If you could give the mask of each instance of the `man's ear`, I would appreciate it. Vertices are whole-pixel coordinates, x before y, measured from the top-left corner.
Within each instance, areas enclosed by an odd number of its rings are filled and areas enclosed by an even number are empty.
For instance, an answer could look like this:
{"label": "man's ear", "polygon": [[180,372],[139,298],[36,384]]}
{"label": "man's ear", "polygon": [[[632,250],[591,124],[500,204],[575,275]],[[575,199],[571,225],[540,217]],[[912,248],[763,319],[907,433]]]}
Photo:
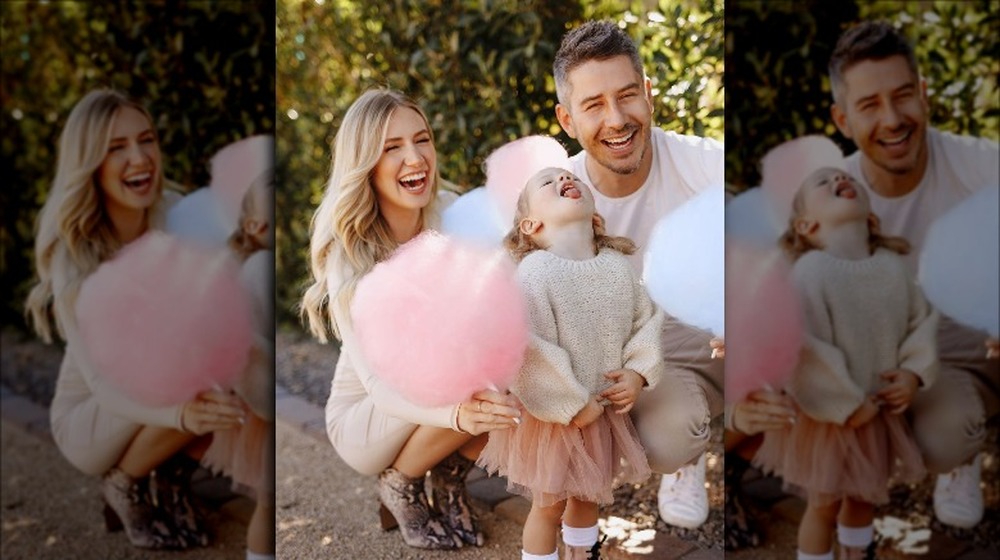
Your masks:
{"label": "man's ear", "polygon": [[831,106],[831,116],[834,123],[840,132],[847,138],[853,140],[853,136],[847,119],[847,115],[838,103],[834,102]]}
{"label": "man's ear", "polygon": [[572,117],[568,109],[560,103],[557,103],[555,110],[557,119],[560,125],[572,139],[576,139],[577,137]]}
{"label": "man's ear", "polygon": [[520,232],[525,235],[535,235],[542,227],[542,222],[537,220],[533,220],[529,218],[524,218],[519,222],[518,227]]}

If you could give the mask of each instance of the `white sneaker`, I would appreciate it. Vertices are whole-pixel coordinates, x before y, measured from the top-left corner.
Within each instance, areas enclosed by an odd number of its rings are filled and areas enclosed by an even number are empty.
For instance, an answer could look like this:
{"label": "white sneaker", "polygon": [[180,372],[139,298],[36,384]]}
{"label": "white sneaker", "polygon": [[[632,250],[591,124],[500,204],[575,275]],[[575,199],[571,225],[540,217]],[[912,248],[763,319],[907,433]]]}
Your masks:
{"label": "white sneaker", "polygon": [[936,518],[945,524],[966,529],[974,528],[982,519],[984,512],[984,507],[982,493],[980,486],[981,474],[981,455],[977,454],[976,458],[971,464],[961,466],[946,474],[938,475],[933,498],[933,504]]}
{"label": "white sneaker", "polygon": [[709,513],[709,508],[707,490],[705,484],[705,455],[703,453],[695,464],[683,467],[675,473],[663,475],[658,494],[658,504],[661,517],[666,523],[676,526],[689,529],[697,528],[705,522]]}

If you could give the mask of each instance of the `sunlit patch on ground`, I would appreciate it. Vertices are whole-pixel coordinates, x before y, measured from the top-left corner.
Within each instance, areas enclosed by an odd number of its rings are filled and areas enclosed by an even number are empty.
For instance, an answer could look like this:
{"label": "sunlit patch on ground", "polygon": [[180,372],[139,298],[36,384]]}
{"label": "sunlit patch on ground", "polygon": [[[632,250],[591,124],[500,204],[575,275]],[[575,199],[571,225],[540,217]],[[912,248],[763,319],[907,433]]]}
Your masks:
{"label": "sunlit patch on ground", "polygon": [[891,515],[881,517],[874,519],[874,525],[879,543],[880,554],[887,555],[892,551],[905,555],[928,555],[931,535],[930,520],[928,516],[920,514],[912,514],[905,519]]}

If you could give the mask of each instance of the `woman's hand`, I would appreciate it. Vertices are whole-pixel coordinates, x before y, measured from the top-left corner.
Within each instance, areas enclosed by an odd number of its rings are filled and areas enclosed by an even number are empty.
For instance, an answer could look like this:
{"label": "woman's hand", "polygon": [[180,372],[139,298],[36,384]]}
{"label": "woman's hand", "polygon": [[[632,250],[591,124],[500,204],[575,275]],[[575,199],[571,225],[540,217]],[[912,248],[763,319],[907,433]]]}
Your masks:
{"label": "woman's hand", "polygon": [[594,422],[603,414],[604,408],[598,401],[595,396],[591,396],[587,404],[574,417],[571,421],[577,428],[583,428]]}
{"label": "woman's hand", "polygon": [[878,399],[891,407],[889,411],[894,414],[899,414],[905,411],[911,402],[920,384],[920,380],[912,371],[901,369],[884,371],[880,376],[886,383],[876,394]]}
{"label": "woman's hand", "polygon": [[732,416],[732,427],[737,431],[747,435],[754,435],[762,432],[784,428],[795,422],[796,413],[791,400],[787,395],[767,389],[760,389],[750,393],[743,401],[733,405]]}
{"label": "woman's hand", "polygon": [[845,423],[847,427],[854,429],[861,427],[871,421],[878,414],[880,409],[876,399],[878,398],[873,395],[869,395],[864,400],[860,406],[855,410]]}
{"label": "woman's hand", "polygon": [[183,430],[200,436],[215,431],[234,428],[244,423],[245,419],[245,412],[240,398],[234,394],[228,394],[216,391],[207,391],[199,394],[192,400],[184,404],[181,417],[181,425]]}
{"label": "woman's hand", "polygon": [[601,397],[606,399],[619,408],[615,411],[621,415],[632,409],[638,396],[646,382],[640,374],[630,369],[619,369],[604,373],[605,377],[613,382],[611,386],[600,393]]}
{"label": "woman's hand", "polygon": [[518,400],[510,394],[504,394],[491,390],[482,390],[472,395],[470,399],[460,404],[458,408],[458,414],[456,422],[459,430],[473,435],[477,435],[497,429],[506,429],[519,424],[521,415]]}

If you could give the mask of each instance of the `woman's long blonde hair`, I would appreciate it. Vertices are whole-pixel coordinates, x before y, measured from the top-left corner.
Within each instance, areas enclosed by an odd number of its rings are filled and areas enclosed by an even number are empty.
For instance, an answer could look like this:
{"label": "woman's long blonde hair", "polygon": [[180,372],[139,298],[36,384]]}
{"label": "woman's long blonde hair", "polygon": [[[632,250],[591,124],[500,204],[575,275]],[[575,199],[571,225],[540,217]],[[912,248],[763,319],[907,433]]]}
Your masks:
{"label": "woman's long blonde hair", "polygon": [[[35,256],[38,282],[31,290],[27,299],[25,312],[39,336],[47,342],[53,339],[52,317],[59,332],[63,336],[62,322],[67,319],[60,314],[71,313],[80,284],[99,264],[112,256],[122,245],[116,235],[105,207],[102,193],[95,177],[107,154],[114,119],[123,107],[131,107],[143,113],[152,124],[153,120],[146,109],[115,90],[99,89],[90,92],[73,107],[60,137],[55,178],[36,223]],[[59,294],[53,291],[53,262],[58,252],[66,258],[59,258],[57,267],[67,266],[68,270],[59,270],[58,274],[65,274],[68,282]],[[160,168],[157,179],[157,189],[162,193],[164,179]],[[162,213],[162,196],[150,212]]]}
{"label": "woman's long blonde hair", "polygon": [[[313,281],[304,294],[301,306],[302,314],[307,318],[311,332],[321,341],[327,341],[330,330],[339,338],[341,332],[332,313],[334,304],[347,310],[358,281],[378,263],[387,258],[399,244],[393,239],[386,221],[379,211],[378,201],[371,181],[374,168],[382,155],[389,122],[392,115],[400,107],[410,108],[420,114],[430,132],[429,120],[416,103],[399,92],[383,89],[365,91],[349,108],[335,137],[331,172],[323,198],[313,217],[311,224],[310,252]],[[436,226],[428,221],[433,217],[440,177],[435,168],[431,191],[431,202],[421,210],[421,229]],[[338,286],[329,286],[327,282],[330,266],[340,267],[344,282]]]}

